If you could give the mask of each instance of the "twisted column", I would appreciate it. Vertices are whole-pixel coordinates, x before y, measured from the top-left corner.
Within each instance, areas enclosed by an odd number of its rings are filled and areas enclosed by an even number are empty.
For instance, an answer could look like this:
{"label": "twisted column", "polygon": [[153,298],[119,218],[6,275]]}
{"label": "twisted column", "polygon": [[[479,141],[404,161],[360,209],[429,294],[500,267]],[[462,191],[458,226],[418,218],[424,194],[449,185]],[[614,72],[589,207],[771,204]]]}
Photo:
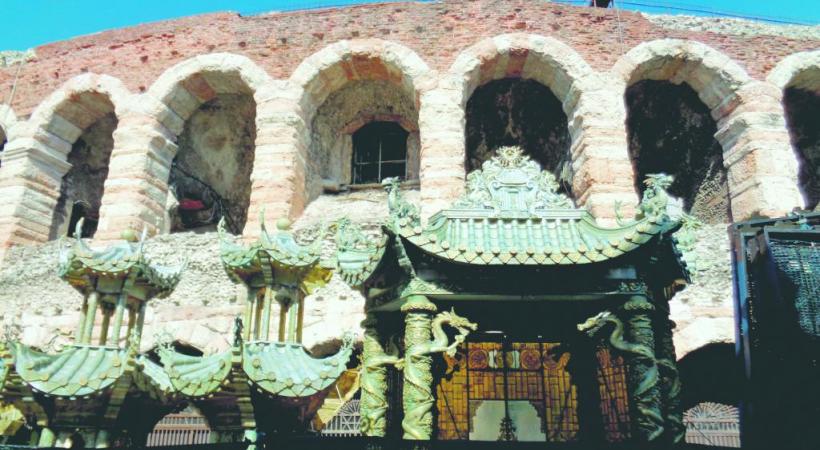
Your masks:
{"label": "twisted column", "polygon": [[656,347],[657,361],[660,377],[660,389],[667,440],[673,443],[682,442],[685,435],[685,427],[683,423],[683,412],[681,406],[681,383],[676,363],[675,349],[673,339],[673,330],[676,324],[667,317],[659,317],[656,332]]}
{"label": "twisted column", "polygon": [[425,297],[416,295],[408,298],[401,310],[405,315],[405,358],[403,396],[403,407],[404,415],[402,426],[405,440],[431,440],[433,423],[432,410],[435,400],[433,394],[433,378],[431,370],[432,358],[426,350],[432,339],[432,314],[436,312],[436,306]]}
{"label": "twisted column", "polygon": [[386,414],[388,408],[387,391],[387,366],[381,363],[387,356],[376,327],[377,321],[373,314],[369,313],[362,323],[364,329],[362,370],[360,379],[361,387],[360,410],[361,419],[360,426],[362,434],[366,436],[381,437],[386,436],[387,421]]}
{"label": "twisted column", "polygon": [[639,441],[647,442],[657,440],[664,432],[664,421],[661,410],[661,401],[658,366],[655,354],[655,340],[652,323],[652,315],[655,308],[645,295],[634,295],[622,306],[627,320],[627,339],[631,347],[631,351],[627,352],[629,369],[628,380],[631,395],[630,402],[634,437]]}

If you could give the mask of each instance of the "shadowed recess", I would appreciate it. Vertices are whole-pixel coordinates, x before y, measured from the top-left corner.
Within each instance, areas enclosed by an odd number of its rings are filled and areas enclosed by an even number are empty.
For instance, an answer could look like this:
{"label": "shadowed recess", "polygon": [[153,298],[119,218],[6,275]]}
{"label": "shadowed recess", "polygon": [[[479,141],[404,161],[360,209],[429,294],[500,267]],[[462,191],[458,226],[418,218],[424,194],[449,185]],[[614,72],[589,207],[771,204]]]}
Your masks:
{"label": "shadowed recess", "polygon": [[669,192],[678,199],[679,207],[703,221],[709,223],[723,223],[732,221],[728,193],[727,172],[723,165],[721,146],[714,136],[717,130],[708,108],[688,84],[676,85],[666,81],[645,80],[636,83],[628,88],[626,94],[628,142],[630,155],[635,169],[636,190],[641,194],[645,188],[643,182],[647,174],[662,172],[675,176]]}
{"label": "shadowed recess", "polygon": [[482,163],[492,157],[496,149],[503,146],[519,146],[546,170],[553,172],[560,181],[562,193],[570,193],[571,175],[569,170],[571,141],[567,125],[567,119],[560,102],[548,88],[534,80],[503,79],[488,83],[476,89],[467,103],[466,120],[466,143],[467,150],[466,169],[468,173],[480,168]]}
{"label": "shadowed recess", "polygon": [[251,183],[250,176],[253,165],[256,133],[255,121],[257,105],[249,94],[222,94],[202,104],[187,121],[178,141],[179,149],[173,163],[169,182],[176,205],[168,205],[171,219],[170,232],[199,229],[212,231],[221,217],[225,217],[228,229],[235,234],[240,234],[245,224],[250,199]]}
{"label": "shadowed recess", "polygon": [[785,90],[783,100],[786,118],[791,138],[792,144],[796,151],[799,163],[799,186],[804,197],[807,209],[814,209],[820,201],[820,94],[808,90],[792,87]]}

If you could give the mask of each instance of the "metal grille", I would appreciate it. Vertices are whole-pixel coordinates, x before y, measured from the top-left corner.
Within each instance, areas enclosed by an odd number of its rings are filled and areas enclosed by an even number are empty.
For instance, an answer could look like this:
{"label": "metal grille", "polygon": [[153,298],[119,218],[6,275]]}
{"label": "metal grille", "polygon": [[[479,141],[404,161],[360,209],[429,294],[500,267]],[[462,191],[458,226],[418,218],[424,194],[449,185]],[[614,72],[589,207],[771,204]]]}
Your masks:
{"label": "metal grille", "polygon": [[684,413],[684,423],[686,427],[686,435],[685,439],[687,443],[726,447],[740,448],[739,410],[735,407],[718,403],[705,402],[699,404]]}
{"label": "metal grille", "polygon": [[359,406],[359,399],[352,399],[345,404],[333,418],[321,431],[322,436],[342,437],[347,436],[361,436],[360,423],[361,419]]}
{"label": "metal grille", "polygon": [[786,279],[786,287],[793,290],[794,303],[800,328],[809,335],[815,337],[820,337],[820,246],[815,242],[803,240],[770,239],[769,243],[772,259],[780,276]]}
{"label": "metal grille", "polygon": [[167,415],[157,424],[153,431],[149,434],[146,445],[149,447],[182,445],[205,444],[209,442],[211,432],[204,417],[194,412],[183,412]]}

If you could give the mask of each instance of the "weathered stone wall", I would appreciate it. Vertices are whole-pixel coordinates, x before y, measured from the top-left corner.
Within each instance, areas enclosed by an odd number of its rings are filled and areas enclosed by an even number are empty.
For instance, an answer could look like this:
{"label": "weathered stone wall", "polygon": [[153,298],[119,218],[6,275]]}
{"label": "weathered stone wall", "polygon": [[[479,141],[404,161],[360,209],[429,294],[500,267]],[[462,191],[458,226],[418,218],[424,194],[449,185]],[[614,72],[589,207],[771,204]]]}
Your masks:
{"label": "weathered stone wall", "polygon": [[[195,168],[247,210],[244,237],[252,240],[258,232],[260,214],[270,223],[283,215],[297,220],[298,229],[344,213],[371,222],[386,213],[383,194],[368,191],[322,196],[323,178],[342,185],[347,179],[349,134],[368,120],[388,118],[409,130],[409,165],[420,186],[412,195],[427,217],[462,194],[470,144],[469,106],[492,82],[536,85],[557,99],[551,126],[568,131],[568,137],[534,139],[567,150],[573,196],[605,224],[613,224],[617,202],[628,216],[640,196],[642,156],[630,155],[631,134],[640,136],[642,121],[629,128],[627,92],[647,80],[688,87],[700,110],[677,111],[684,126],[672,133],[697,147],[662,170],[680,171],[679,183],[691,183],[679,195],[691,198],[691,209],[700,203],[730,210],[732,220],[779,215],[805,204],[799,193],[797,151],[803,148],[789,135],[782,100],[788,88],[820,93],[820,41],[815,28],[758,27],[746,22],[704,22],[694,31],[687,19],[649,18],[637,13],[518,0],[447,0],[433,3],[398,3],[242,17],[226,12],[109,31],[36,48],[36,55],[18,55],[0,65],[0,99],[14,98],[11,105],[0,105],[0,127],[7,138],[0,170],[0,299],[6,321],[25,325],[25,340],[42,345],[73,327],[78,297],[53,276],[57,243],[34,245],[49,240],[66,175],[77,165],[68,155],[100,119],[115,117],[115,125],[104,137],[114,143],[101,196],[98,241],[114,239],[125,229],[147,229],[153,235],[162,232],[172,159],[191,150],[240,155],[241,159],[201,158]],[[212,234],[154,236],[150,245],[159,258],[190,255],[192,264],[176,294],[153,305],[149,334],[168,325],[179,338],[206,349],[222,346],[232,317],[239,309],[233,287],[222,277]],[[682,352],[701,341],[724,340],[731,335],[728,259],[717,262],[675,301],[675,314],[681,325],[676,337]],[[321,342],[340,330],[323,331],[323,319],[335,313],[355,326],[362,310],[357,296],[334,287],[311,303],[306,338]],[[703,256],[726,255],[728,242],[715,226],[703,228]],[[232,96],[245,98],[243,106],[217,113],[213,106]],[[710,160],[704,172],[722,176],[696,181],[702,157]],[[511,135],[528,130],[524,124],[513,123]],[[671,148],[642,142],[642,150]],[[716,223],[730,216],[712,215],[704,218]],[[707,122],[715,128],[689,126]]]}

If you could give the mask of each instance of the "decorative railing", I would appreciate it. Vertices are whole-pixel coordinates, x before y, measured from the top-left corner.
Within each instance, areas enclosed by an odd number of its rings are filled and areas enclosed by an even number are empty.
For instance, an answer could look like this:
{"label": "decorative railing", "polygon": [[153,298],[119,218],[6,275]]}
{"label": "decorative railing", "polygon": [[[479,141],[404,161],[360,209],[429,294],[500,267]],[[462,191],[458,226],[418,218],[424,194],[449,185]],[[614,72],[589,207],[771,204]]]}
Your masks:
{"label": "decorative railing", "polygon": [[149,434],[146,446],[151,447],[202,444],[209,443],[211,431],[208,426],[204,417],[198,414],[190,412],[181,412],[174,414],[170,414],[164,417],[155,427],[153,431]]}
{"label": "decorative railing", "polygon": [[686,426],[686,435],[685,439],[687,443],[724,447],[740,447],[740,433],[738,409],[732,406],[715,403],[705,402],[699,404],[684,413],[684,422]]}

